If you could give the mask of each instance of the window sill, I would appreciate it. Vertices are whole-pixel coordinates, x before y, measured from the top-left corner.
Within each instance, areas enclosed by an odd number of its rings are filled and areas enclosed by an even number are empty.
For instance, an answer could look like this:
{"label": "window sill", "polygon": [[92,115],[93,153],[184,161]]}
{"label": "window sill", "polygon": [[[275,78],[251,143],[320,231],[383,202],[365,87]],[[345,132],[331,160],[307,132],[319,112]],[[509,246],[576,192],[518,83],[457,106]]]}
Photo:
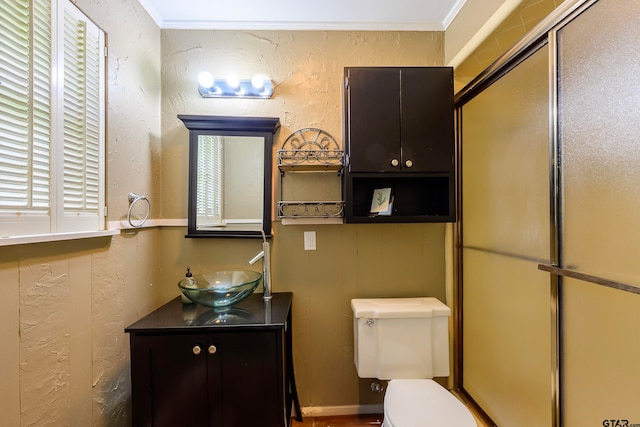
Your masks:
{"label": "window sill", "polygon": [[120,230],[106,230],[102,231],[80,232],[57,233],[37,235],[33,235],[9,237],[0,237],[0,246],[7,246],[23,244],[37,243],[72,240],[90,238],[110,236],[120,234]]}

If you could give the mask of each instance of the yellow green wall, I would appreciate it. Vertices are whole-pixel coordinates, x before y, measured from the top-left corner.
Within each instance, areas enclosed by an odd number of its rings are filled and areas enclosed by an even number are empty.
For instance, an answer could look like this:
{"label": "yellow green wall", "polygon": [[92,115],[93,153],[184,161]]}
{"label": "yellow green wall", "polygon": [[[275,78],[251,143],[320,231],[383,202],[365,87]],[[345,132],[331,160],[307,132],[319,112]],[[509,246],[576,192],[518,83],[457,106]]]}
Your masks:
{"label": "yellow green wall", "polygon": [[[130,426],[129,343],[122,329],[174,295],[163,291],[159,282],[161,230],[152,230],[101,238],[0,247],[0,342],[2,346],[0,385],[0,409],[3,426],[38,425],[67,426]],[[77,0],[78,6],[107,32],[109,52],[108,64],[107,197],[110,221],[117,222],[126,217],[128,205],[127,194],[131,191],[148,195],[152,202],[152,216],[160,217],[160,66],[160,31],[137,1],[104,2],[99,0]]]}
{"label": "yellow green wall", "polygon": [[[163,215],[165,219],[186,217],[188,133],[177,114],[234,115],[279,117],[283,126],[275,137],[274,152],[293,131],[308,127],[322,128],[342,143],[342,87],[344,66],[443,65],[443,34],[426,32],[218,31],[162,30],[162,81]],[[355,297],[411,296],[430,295],[445,299],[444,224],[364,225],[282,225],[276,220],[272,247],[273,291],[293,291],[294,361],[302,407],[355,406],[382,401],[368,389],[370,380],[360,384],[353,362],[353,338],[350,300]],[[188,264],[195,273],[230,267],[250,268],[246,262],[262,249],[258,239],[184,239],[185,228],[163,229],[162,270],[168,286],[174,286]],[[246,78],[257,72],[267,73],[275,83],[275,92],[271,100],[221,99],[202,99],[197,92],[197,75],[205,69],[220,77],[233,71]],[[317,251],[303,251],[303,231],[317,231]],[[275,195],[279,195],[278,180],[274,171]],[[306,194],[309,200],[322,199],[322,195]]]}
{"label": "yellow green wall", "polygon": [[[361,65],[445,65],[445,35],[440,32],[198,31],[160,30],[137,1],[74,0],[106,32],[108,41],[107,220],[115,228],[125,224],[130,191],[147,196],[151,202],[151,220],[174,224],[187,218],[187,133],[176,114],[203,114],[277,116],[283,122],[274,149],[293,131],[307,126],[320,127],[342,142],[341,85],[343,67]],[[247,267],[247,261],[260,249],[258,240],[218,239],[184,239],[185,227],[152,227],[108,238],[0,247],[0,341],[4,347],[0,360],[4,370],[0,380],[0,407],[5,425],[125,426],[130,424],[129,344],[123,328],[178,294],[176,284],[187,264],[198,270],[222,267]],[[349,300],[354,297],[432,295],[445,299],[444,224],[283,226],[275,222],[273,245],[273,290],[294,292],[294,341],[295,365],[302,406],[310,408],[357,405],[381,401],[368,390],[368,381],[358,381],[353,365],[352,330]],[[196,74],[204,68],[216,74],[235,71],[243,76],[259,71],[269,73],[277,86],[272,100],[201,100],[196,91]],[[452,23],[446,37],[457,44],[446,47],[448,59],[476,32],[456,34],[469,26]],[[303,231],[317,231],[317,251],[303,251]],[[478,0],[467,0],[461,16],[469,17]],[[476,19],[474,29],[482,25],[482,19]]]}
{"label": "yellow green wall", "polygon": [[[108,71],[107,205],[109,225],[117,227],[125,223],[130,191],[145,195],[151,200],[151,220],[174,224],[186,218],[187,132],[176,117],[177,113],[279,116],[283,126],[276,139],[276,145],[299,127],[319,126],[341,141],[341,68],[350,65],[441,65],[443,61],[443,33],[341,32],[235,32],[161,31],[136,1],[106,2],[98,0],[77,0],[77,4],[107,33],[109,50]],[[178,294],[176,284],[188,264],[196,271],[232,266],[243,267],[260,248],[258,240],[218,239],[184,239],[185,227],[152,227],[104,238],[0,247],[0,341],[4,346],[0,384],[0,407],[5,425],[130,425],[129,339],[123,328]],[[350,299],[357,296],[434,295],[444,299],[444,224],[282,226],[276,221],[273,243],[273,290],[294,292],[294,353],[300,397],[304,407],[352,406],[379,401],[358,379],[353,364]],[[197,96],[194,73],[206,66],[210,70],[268,71],[277,84],[275,96],[269,101],[205,100]],[[303,252],[303,231],[316,230],[318,251]]]}

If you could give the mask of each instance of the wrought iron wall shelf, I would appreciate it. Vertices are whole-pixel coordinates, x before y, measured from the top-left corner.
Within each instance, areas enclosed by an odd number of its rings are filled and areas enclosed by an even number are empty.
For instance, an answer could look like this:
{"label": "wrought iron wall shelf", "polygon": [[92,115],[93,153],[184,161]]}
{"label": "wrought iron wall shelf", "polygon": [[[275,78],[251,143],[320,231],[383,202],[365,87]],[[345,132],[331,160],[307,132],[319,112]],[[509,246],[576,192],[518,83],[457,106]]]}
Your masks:
{"label": "wrought iron wall shelf", "polygon": [[303,202],[297,201],[280,201],[278,204],[278,214],[280,218],[298,218],[303,217],[326,218],[340,218],[343,216],[344,206],[344,201],[307,201]]}
{"label": "wrought iron wall shelf", "polygon": [[341,171],[343,167],[344,152],[341,150],[322,150],[318,149],[314,150],[306,149],[282,149],[277,152],[278,160],[278,166],[281,172],[290,171]]}
{"label": "wrought iron wall shelf", "polygon": [[[303,172],[307,173],[320,172],[333,172],[340,176],[344,166],[344,152],[333,137],[323,130],[312,128],[305,128],[295,132],[288,137],[277,152],[277,165],[280,172],[280,188],[281,200],[284,193],[284,175],[288,172]],[[283,224],[290,224],[302,219],[318,219],[322,222],[343,223],[342,219],[344,215],[344,201],[288,201],[280,200],[278,204],[278,217],[283,219]]]}

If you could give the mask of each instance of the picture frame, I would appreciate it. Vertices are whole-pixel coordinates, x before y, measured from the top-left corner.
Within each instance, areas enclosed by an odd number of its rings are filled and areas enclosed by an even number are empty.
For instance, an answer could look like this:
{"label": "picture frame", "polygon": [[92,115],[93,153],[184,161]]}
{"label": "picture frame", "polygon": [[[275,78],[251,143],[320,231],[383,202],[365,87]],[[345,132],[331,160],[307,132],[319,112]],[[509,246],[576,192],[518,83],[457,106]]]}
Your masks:
{"label": "picture frame", "polygon": [[371,201],[370,216],[390,216],[392,212],[393,202],[393,192],[391,187],[386,187],[384,188],[378,188],[373,190],[372,195]]}

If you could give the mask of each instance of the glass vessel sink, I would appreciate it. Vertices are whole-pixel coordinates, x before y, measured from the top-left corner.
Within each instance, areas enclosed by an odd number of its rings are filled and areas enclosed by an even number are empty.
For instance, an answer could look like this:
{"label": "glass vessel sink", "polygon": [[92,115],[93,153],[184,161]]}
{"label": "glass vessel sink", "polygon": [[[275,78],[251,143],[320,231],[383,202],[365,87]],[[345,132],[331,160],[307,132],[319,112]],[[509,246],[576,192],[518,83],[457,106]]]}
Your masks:
{"label": "glass vessel sink", "polygon": [[192,276],[197,287],[186,287],[184,281],[178,282],[178,287],[185,296],[192,301],[208,307],[227,307],[240,302],[255,291],[259,284],[263,274],[249,270],[234,270],[232,271],[220,271]]}

